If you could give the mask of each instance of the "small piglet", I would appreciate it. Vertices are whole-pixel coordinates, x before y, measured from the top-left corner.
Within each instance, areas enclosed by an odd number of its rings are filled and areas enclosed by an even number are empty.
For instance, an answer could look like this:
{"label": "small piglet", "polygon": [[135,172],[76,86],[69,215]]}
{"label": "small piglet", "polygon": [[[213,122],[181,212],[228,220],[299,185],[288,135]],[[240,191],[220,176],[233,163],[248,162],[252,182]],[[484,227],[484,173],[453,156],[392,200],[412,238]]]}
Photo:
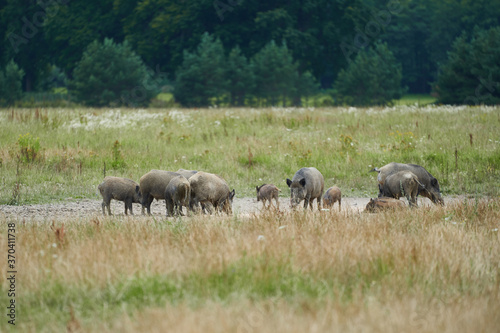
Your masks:
{"label": "small piglet", "polygon": [[336,201],[339,205],[339,211],[341,211],[341,191],[337,186],[333,186],[333,187],[328,188],[323,197],[323,206],[326,208],[331,209]]}
{"label": "small piglet", "polygon": [[257,197],[257,201],[262,201],[263,207],[264,208],[266,208],[266,201],[269,201],[268,209],[271,208],[272,204],[272,200],[273,198],[276,202],[277,209],[279,210],[279,198],[278,200],[280,190],[275,185],[271,184],[264,184],[260,186],[256,186]]}
{"label": "small piglet", "polygon": [[374,213],[386,210],[393,210],[402,208],[406,207],[406,206],[403,201],[394,198],[386,197],[378,197],[380,198],[370,199],[370,200],[366,206],[365,211],[367,212]]}
{"label": "small piglet", "polygon": [[127,215],[127,211],[128,209],[133,216],[132,203],[141,203],[141,195],[139,189],[139,184],[132,180],[125,178],[108,176],[104,178],[102,183],[98,185],[98,189],[103,198],[102,207],[103,215],[105,215],[105,209],[107,206],[108,214],[111,215],[110,204],[111,199],[123,201],[125,205],[125,215]]}

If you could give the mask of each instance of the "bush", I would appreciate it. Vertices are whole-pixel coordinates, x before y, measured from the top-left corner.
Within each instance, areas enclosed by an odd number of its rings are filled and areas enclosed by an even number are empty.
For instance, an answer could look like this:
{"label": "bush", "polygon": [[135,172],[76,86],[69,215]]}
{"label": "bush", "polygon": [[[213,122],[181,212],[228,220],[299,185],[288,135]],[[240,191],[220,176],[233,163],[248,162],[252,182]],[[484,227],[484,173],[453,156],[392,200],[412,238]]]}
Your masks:
{"label": "bush", "polygon": [[184,106],[197,107],[210,106],[212,98],[220,98],[227,92],[228,82],[226,75],[224,49],[220,39],[215,39],[206,32],[202,37],[201,41],[195,53],[184,51],[184,57],[183,62],[176,74],[176,84],[174,90],[174,96],[176,100]]}
{"label": "bush", "polygon": [[128,43],[115,44],[112,39],[105,39],[103,43],[95,41],[88,46],[73,73],[73,79],[69,84],[69,90],[78,101],[90,106],[115,106],[119,105],[138,106],[147,105],[152,98],[158,94],[159,88],[139,56],[134,53]]}
{"label": "bush", "polygon": [[500,104],[500,26],[489,30],[476,30],[469,42],[466,33],[456,39],[451,50],[448,55],[448,62],[441,67],[438,80],[434,88],[438,95],[438,102],[445,104]]}
{"label": "bush", "polygon": [[0,105],[11,105],[22,98],[22,80],[24,76],[24,71],[18,67],[16,63],[12,59],[6,66],[4,70],[0,70]]}
{"label": "bush", "polygon": [[385,43],[377,44],[373,47],[359,52],[354,61],[350,63],[347,69],[342,69],[339,73],[334,86],[335,96],[340,104],[344,104],[356,106],[381,105],[392,104],[392,100],[401,98],[405,90],[401,87],[402,73],[402,69],[401,64],[397,63],[396,59]]}

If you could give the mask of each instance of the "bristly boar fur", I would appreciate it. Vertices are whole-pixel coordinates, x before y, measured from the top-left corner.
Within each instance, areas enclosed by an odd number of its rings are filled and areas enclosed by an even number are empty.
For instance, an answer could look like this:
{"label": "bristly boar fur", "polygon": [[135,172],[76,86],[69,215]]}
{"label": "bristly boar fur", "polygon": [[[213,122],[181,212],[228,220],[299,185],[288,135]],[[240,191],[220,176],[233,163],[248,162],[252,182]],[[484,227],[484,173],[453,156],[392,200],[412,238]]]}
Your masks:
{"label": "bristly boar fur", "polygon": [[185,178],[189,180],[190,176],[191,177],[199,171],[196,170],[186,170],[181,168],[175,172],[178,173],[185,177]]}
{"label": "bristly boar fur", "polygon": [[263,207],[265,210],[266,206],[266,201],[269,201],[268,210],[273,205],[272,202],[273,198],[276,202],[276,206],[279,211],[279,193],[281,190],[274,185],[272,184],[264,184],[260,186],[256,186],[257,197],[257,201],[262,201]]}
{"label": "bristly boar fur", "polygon": [[180,175],[171,179],[169,183],[166,188],[165,194],[166,210],[166,215],[169,216],[179,215],[183,215],[182,210],[182,206],[185,206],[188,210],[191,195],[190,186],[189,182],[184,176]]}
{"label": "bristly boar fur", "polygon": [[386,210],[391,210],[400,209],[406,207],[406,206],[403,201],[396,199],[388,197],[378,197],[380,198],[370,199],[370,200],[366,206],[365,211],[366,212],[374,213]]}
{"label": "bristly boar fur", "polygon": [[400,171],[390,175],[386,178],[379,197],[392,197],[396,199],[405,196],[408,201],[410,206],[412,207],[417,205],[417,195],[420,189],[424,188],[423,184],[420,183],[417,176],[413,172],[409,171]]}
{"label": "bristly boar fur", "polygon": [[125,215],[127,215],[127,210],[129,210],[131,215],[133,215],[132,203],[141,203],[141,195],[139,189],[139,184],[130,179],[118,177],[108,176],[104,178],[102,183],[98,185],[98,189],[103,198],[102,207],[103,216],[105,213],[105,209],[107,206],[108,214],[111,215],[110,204],[111,200],[123,201],[125,205]]}
{"label": "bristly boar fur", "polygon": [[152,170],[140,178],[140,189],[142,197],[142,213],[144,216],[144,208],[146,208],[148,215],[151,215],[151,209],[150,211],[151,204],[154,199],[160,200],[161,199],[165,199],[165,191],[171,179],[175,177],[180,176],[180,174],[174,172],[159,170]]}
{"label": "bristly boar fur", "polygon": [[339,211],[341,211],[341,190],[336,186],[334,186],[327,189],[323,197],[323,206],[326,208],[331,209],[336,201],[339,205]]}
{"label": "bristly boar fur", "polygon": [[200,171],[191,177],[189,181],[191,188],[191,200],[190,207],[198,207],[198,203],[205,207],[211,215],[214,211],[219,212],[224,212],[228,214],[232,214],[232,204],[235,193],[234,188],[231,192],[228,185],[223,178],[215,174]]}
{"label": "bristly boar fur", "polygon": [[286,181],[291,191],[291,196],[290,203],[292,208],[298,205],[304,199],[304,210],[309,205],[312,211],[313,200],[317,199],[318,210],[321,210],[323,192],[324,190],[324,177],[315,167],[305,167],[296,172],[292,180],[288,179]]}

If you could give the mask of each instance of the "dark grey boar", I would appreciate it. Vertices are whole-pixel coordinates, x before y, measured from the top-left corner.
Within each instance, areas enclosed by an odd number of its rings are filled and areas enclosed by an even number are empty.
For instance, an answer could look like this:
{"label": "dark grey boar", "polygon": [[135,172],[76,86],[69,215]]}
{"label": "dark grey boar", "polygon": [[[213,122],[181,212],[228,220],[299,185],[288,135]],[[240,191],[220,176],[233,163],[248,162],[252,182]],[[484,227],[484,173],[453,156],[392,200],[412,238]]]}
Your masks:
{"label": "dark grey boar", "polygon": [[397,172],[406,170],[414,173],[418,177],[419,181],[423,184],[425,188],[420,190],[418,194],[428,198],[435,204],[439,204],[444,205],[444,201],[441,195],[438,180],[429,173],[424,167],[414,164],[405,164],[392,162],[380,168],[375,168],[371,171],[378,171],[379,192],[382,193],[382,188],[384,184],[386,178],[390,175]]}
{"label": "dark grey boar", "polygon": [[304,210],[309,205],[312,211],[313,200],[317,199],[318,209],[321,210],[321,200],[324,189],[324,179],[321,173],[315,167],[305,167],[296,172],[292,180],[288,179],[286,181],[291,191],[291,197],[290,201],[292,209],[295,207],[304,199]]}
{"label": "dark grey boar", "polygon": [[370,201],[366,206],[364,211],[373,213],[382,211],[387,210],[394,210],[406,207],[406,206],[403,201],[397,199],[386,197],[378,197],[380,198],[370,199]]}
{"label": "dark grey boar", "polygon": [[102,207],[103,216],[105,213],[105,209],[107,206],[108,214],[111,215],[110,205],[111,199],[123,201],[125,205],[125,215],[127,215],[127,210],[129,210],[131,215],[133,215],[132,203],[141,203],[141,195],[138,184],[134,181],[130,179],[118,177],[106,176],[102,183],[98,185],[98,189],[103,198]]}
{"label": "dark grey boar", "polygon": [[188,210],[191,195],[190,186],[189,182],[184,176],[180,175],[172,178],[167,186],[165,192],[166,212],[166,216],[183,215],[182,210],[182,206],[185,206]]}
{"label": "dark grey boar", "polygon": [[281,190],[274,185],[272,184],[264,184],[260,186],[256,186],[257,197],[257,201],[262,201],[263,207],[265,210],[266,206],[266,201],[270,201],[269,202],[268,208],[271,208],[273,198],[276,202],[276,206],[279,211],[279,193]]}
{"label": "dark grey boar", "polygon": [[180,176],[180,174],[174,172],[159,170],[152,170],[140,178],[140,189],[142,197],[142,213],[144,216],[144,208],[146,208],[148,215],[151,215],[151,209],[150,211],[151,204],[154,199],[160,200],[161,199],[165,199],[165,191],[171,179],[175,177]]}
{"label": "dark grey boar", "polygon": [[232,214],[232,204],[235,193],[234,189],[230,191],[228,184],[222,177],[214,174],[200,171],[191,177],[189,181],[191,188],[191,201],[190,205],[193,207],[198,207],[199,202],[211,215],[214,211],[219,212],[224,212],[228,214]]}
{"label": "dark grey boar", "polygon": [[189,178],[198,172],[199,171],[193,170],[186,170],[181,168],[175,172],[178,173],[185,177],[185,178],[189,180]]}
{"label": "dark grey boar", "polygon": [[417,206],[417,199],[416,199],[418,192],[424,188],[423,184],[420,183],[417,176],[413,172],[409,171],[399,171],[388,176],[385,180],[379,197],[392,197],[396,199],[405,196],[408,201],[410,206]]}
{"label": "dark grey boar", "polygon": [[341,211],[341,190],[336,186],[334,186],[327,189],[323,197],[323,206],[329,209],[331,209],[336,201],[339,205],[339,211]]}

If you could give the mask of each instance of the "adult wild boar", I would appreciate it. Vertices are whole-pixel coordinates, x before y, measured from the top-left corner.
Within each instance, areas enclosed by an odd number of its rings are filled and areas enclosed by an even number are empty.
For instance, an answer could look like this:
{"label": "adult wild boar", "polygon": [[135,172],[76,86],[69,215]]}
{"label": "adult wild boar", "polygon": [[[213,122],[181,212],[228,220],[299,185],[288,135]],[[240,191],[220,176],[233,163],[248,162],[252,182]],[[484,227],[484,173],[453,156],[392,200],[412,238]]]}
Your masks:
{"label": "adult wild boar", "polygon": [[118,177],[106,176],[102,183],[98,185],[98,189],[103,198],[102,207],[103,215],[105,215],[105,209],[107,206],[108,214],[111,215],[110,205],[111,199],[123,201],[125,205],[125,215],[127,215],[127,210],[129,210],[131,215],[133,215],[132,203],[141,203],[141,195],[139,189],[139,184],[130,179]]}
{"label": "adult wild boar", "polygon": [[403,201],[396,199],[388,197],[378,197],[380,198],[371,199],[368,203],[365,208],[365,211],[373,213],[386,210],[393,210],[402,208],[406,207],[406,206]]}
{"label": "adult wild boar", "polygon": [[333,207],[334,203],[337,202],[339,203],[339,211],[341,211],[341,190],[336,186],[334,186],[327,189],[323,197],[323,206],[329,209]]}
{"label": "adult wild boar", "polygon": [[232,204],[235,193],[234,189],[230,191],[228,184],[222,177],[214,174],[201,171],[190,177],[189,181],[191,189],[191,201],[190,205],[193,207],[198,207],[198,202],[211,214],[215,211],[222,211],[228,214],[232,214]]}
{"label": "adult wild boar", "polygon": [[264,208],[266,208],[266,201],[270,201],[269,202],[268,208],[271,208],[272,204],[272,202],[273,198],[276,202],[277,209],[279,210],[279,193],[281,190],[274,185],[272,184],[264,184],[260,186],[256,186],[257,196],[257,201],[262,201],[263,207]]}
{"label": "adult wild boar", "polygon": [[404,195],[407,199],[410,206],[417,206],[417,200],[416,198],[419,191],[424,189],[424,186],[419,181],[417,176],[413,172],[409,171],[399,171],[388,176],[385,180],[379,197],[392,197],[398,199]]}
{"label": "adult wild boar", "polygon": [[140,178],[140,189],[142,196],[142,213],[144,216],[144,208],[146,208],[148,215],[151,215],[151,209],[150,211],[151,204],[154,199],[160,200],[161,199],[165,199],[165,191],[171,179],[175,177],[180,176],[180,174],[174,172],[159,170],[152,170]]}
{"label": "adult wild boar", "polygon": [[309,205],[312,211],[312,205],[315,198],[317,201],[318,209],[321,210],[321,200],[324,189],[324,179],[321,173],[315,167],[305,167],[297,171],[291,181],[290,179],[285,180],[291,191],[291,197],[290,201],[292,209],[295,207],[304,199],[304,210]]}
{"label": "adult wild boar", "polygon": [[405,164],[392,162],[380,168],[375,168],[370,172],[377,171],[378,173],[379,191],[382,192],[382,187],[384,184],[386,178],[390,175],[397,172],[406,170],[413,172],[417,176],[419,181],[424,185],[425,189],[420,189],[418,194],[428,198],[435,204],[439,204],[444,205],[444,201],[441,195],[438,180],[429,173],[424,167],[414,164]]}
{"label": "adult wild boar", "polygon": [[180,175],[172,178],[167,186],[165,191],[166,213],[167,216],[182,215],[182,206],[184,206],[188,209],[189,204],[191,195],[190,186],[189,182],[184,176]]}

